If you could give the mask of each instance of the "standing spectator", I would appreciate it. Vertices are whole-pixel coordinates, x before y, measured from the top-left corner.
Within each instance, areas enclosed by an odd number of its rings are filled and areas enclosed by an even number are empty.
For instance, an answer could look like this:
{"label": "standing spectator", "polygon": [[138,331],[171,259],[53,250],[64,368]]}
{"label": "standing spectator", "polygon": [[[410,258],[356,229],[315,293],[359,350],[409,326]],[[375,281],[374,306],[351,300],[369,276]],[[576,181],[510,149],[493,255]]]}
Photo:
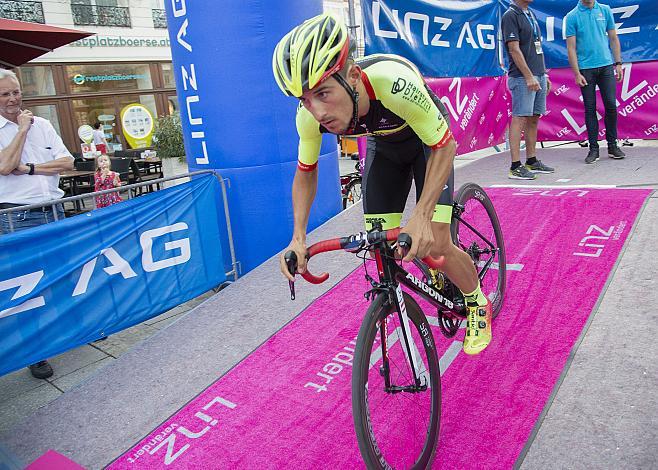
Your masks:
{"label": "standing spectator", "polygon": [[[512,99],[512,118],[509,130],[509,139],[511,158],[510,179],[534,180],[537,173],[552,173],[555,169],[546,165],[536,158],[537,131],[539,118],[546,112],[546,100],[551,84],[546,72],[540,28],[535,16],[528,7],[532,0],[515,0],[504,14],[501,23],[509,61],[508,85]],[[522,132],[525,132],[526,152],[526,166],[520,163],[520,142]]]}
{"label": "standing spectator", "polygon": [[[102,155],[97,158],[97,167],[94,178],[95,182],[95,191],[101,191],[120,187],[121,183],[118,173],[111,171],[111,165],[110,158],[106,155]],[[117,191],[116,192],[96,196],[96,207],[101,208],[106,207],[123,201]]]}
{"label": "standing spectator", "polygon": [[108,146],[105,136],[104,132],[101,128],[100,122],[95,122],[93,126],[93,142],[96,148],[96,150],[101,152],[101,154],[107,154]]}
{"label": "standing spectator", "polygon": [[[73,158],[49,121],[33,115],[30,111],[22,109],[22,94],[19,81],[13,72],[0,69],[0,209],[42,203],[61,198],[64,193],[59,187],[59,172],[73,169]],[[55,221],[55,211],[57,219],[64,219],[64,213],[61,204],[41,208],[17,211],[0,216],[0,233],[10,233],[10,216],[14,232]],[[34,377],[44,379],[53,375],[53,370],[46,360],[30,365],[29,369]]]}
{"label": "standing spectator", "polygon": [[596,87],[599,87],[605,108],[605,118],[606,136],[609,158],[622,159],[626,156],[617,145],[617,117],[615,76],[618,82],[623,78],[621,55],[621,49],[612,13],[610,7],[593,0],[580,0],[577,6],[566,15],[566,27],[568,59],[575,76],[575,82],[581,89],[585,110],[586,127],[588,133],[589,151],[584,163],[593,164],[599,159],[599,150],[598,137],[599,127],[596,108]]}

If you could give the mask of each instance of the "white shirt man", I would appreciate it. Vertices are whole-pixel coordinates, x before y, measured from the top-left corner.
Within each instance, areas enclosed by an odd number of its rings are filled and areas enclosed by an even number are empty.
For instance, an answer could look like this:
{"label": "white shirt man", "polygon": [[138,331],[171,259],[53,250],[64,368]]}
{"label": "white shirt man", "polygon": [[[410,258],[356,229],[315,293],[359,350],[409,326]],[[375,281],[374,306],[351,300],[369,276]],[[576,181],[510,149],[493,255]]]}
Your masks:
{"label": "white shirt man", "polygon": [[[41,165],[62,158],[70,159],[72,163],[73,158],[49,121],[39,117],[33,117],[33,121],[27,134],[20,158],[20,164],[34,163],[35,167],[34,175],[11,173],[7,175],[0,174],[0,203],[25,204],[34,204],[60,198],[65,194],[59,187],[59,174],[39,174]],[[0,115],[0,149],[8,148],[19,133],[19,125]]]}
{"label": "white shirt man", "polygon": [[[73,169],[73,158],[52,126],[47,120],[33,116],[30,111],[22,109],[22,94],[19,82],[14,73],[0,68],[0,210],[25,205],[36,204],[61,198],[64,193],[58,187],[60,171]],[[59,204],[55,206],[28,210],[16,210],[0,215],[0,234],[23,230],[50,222],[58,218],[64,218],[63,211]],[[54,375],[52,368],[47,361],[43,360],[29,366],[32,375],[42,380]]]}

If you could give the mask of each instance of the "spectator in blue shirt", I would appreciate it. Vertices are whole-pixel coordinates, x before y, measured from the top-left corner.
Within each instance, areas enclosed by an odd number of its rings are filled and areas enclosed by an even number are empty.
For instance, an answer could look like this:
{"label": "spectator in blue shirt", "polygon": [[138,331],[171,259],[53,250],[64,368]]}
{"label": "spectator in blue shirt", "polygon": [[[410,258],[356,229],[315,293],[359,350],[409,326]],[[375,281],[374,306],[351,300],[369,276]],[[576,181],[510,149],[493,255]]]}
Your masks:
{"label": "spectator in blue shirt", "polygon": [[610,7],[593,0],[580,0],[577,6],[566,15],[566,28],[568,59],[575,76],[576,84],[581,87],[585,111],[586,126],[588,134],[589,151],[584,163],[593,164],[599,159],[598,133],[599,129],[596,107],[596,87],[599,87],[605,108],[605,116],[606,138],[608,146],[608,156],[615,159],[621,159],[626,156],[617,145],[617,133],[616,80],[621,81],[623,77],[621,57],[621,49],[614,21]]}

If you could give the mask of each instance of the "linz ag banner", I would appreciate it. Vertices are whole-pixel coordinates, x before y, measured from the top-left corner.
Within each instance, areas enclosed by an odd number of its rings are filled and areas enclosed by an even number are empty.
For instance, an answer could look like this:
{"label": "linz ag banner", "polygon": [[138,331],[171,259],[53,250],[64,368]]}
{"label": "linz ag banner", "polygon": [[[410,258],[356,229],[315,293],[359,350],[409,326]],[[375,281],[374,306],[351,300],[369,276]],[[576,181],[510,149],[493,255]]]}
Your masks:
{"label": "linz ag banner", "polygon": [[186,183],[98,210],[16,233],[0,236],[0,375],[10,372],[122,330],[151,318],[222,283],[226,278],[221,246],[219,214],[223,213],[219,182],[213,174],[207,174]]}
{"label": "linz ag banner", "polygon": [[[430,77],[498,76],[503,74],[504,44],[498,40],[500,19],[509,6],[509,0],[481,0],[465,1],[443,0],[363,0],[361,4],[364,21],[365,54],[382,53],[397,54],[406,57],[416,64],[424,75]],[[658,10],[655,0],[611,0],[602,2],[611,7],[621,45],[623,62],[658,60]],[[565,16],[579,3],[575,0],[535,0],[529,5],[539,22],[547,68],[568,67]]]}
{"label": "linz ag banner", "polygon": [[423,75],[433,77],[496,76],[504,73],[500,67],[497,48],[497,32],[499,20],[499,4],[493,1],[455,1],[391,0],[379,1],[361,0],[362,14],[364,24],[365,54],[382,53],[401,55],[412,61],[420,70]]}

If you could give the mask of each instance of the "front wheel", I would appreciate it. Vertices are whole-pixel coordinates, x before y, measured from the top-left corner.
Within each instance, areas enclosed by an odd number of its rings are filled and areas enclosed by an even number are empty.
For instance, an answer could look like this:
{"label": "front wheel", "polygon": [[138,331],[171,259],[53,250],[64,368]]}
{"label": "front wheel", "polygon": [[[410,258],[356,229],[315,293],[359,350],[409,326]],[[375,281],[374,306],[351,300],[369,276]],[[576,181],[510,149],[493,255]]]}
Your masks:
{"label": "front wheel", "polygon": [[[371,305],[361,326],[356,345],[352,381],[352,404],[355,429],[361,454],[368,469],[394,468],[415,469],[429,468],[433,460],[438,438],[441,394],[439,365],[433,337],[426,317],[412,297],[403,293],[411,334],[410,349],[417,359],[419,376],[424,387],[420,390],[410,389],[415,383],[413,371],[408,360],[401,324],[401,316],[394,305],[387,303],[387,294],[380,294]],[[391,379],[387,390],[386,377]],[[383,359],[385,350],[388,361]]]}
{"label": "front wheel", "polygon": [[492,202],[484,190],[475,183],[466,183],[459,190],[455,199],[455,211],[451,226],[451,231],[453,242],[470,256],[475,264],[483,293],[491,300],[493,317],[497,316],[503,305],[506,283],[506,256],[503,235],[497,215]]}

